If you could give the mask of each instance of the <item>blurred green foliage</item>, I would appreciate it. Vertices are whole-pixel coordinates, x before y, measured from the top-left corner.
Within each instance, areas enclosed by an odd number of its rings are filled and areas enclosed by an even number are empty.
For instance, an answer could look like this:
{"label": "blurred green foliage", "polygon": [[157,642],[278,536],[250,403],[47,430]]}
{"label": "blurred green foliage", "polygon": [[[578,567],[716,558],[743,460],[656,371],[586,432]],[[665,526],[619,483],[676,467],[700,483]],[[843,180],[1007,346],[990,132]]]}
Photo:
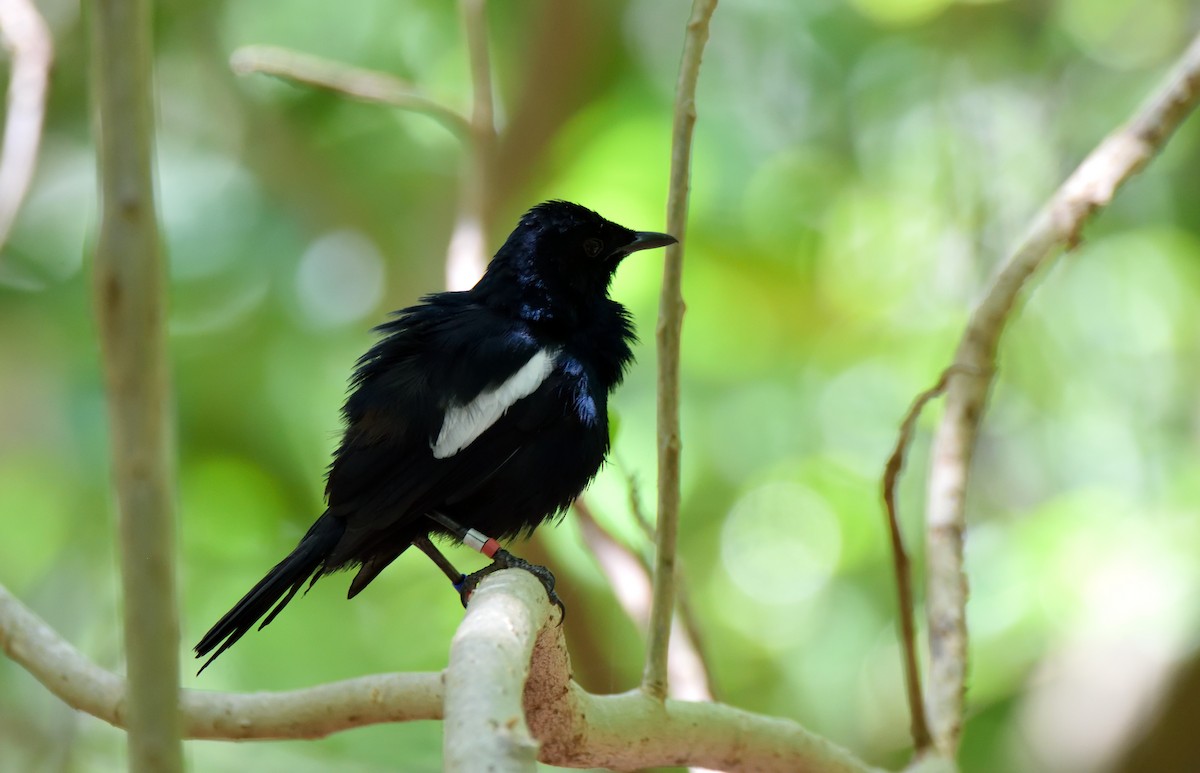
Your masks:
{"label": "blurred green foliage", "polygon": [[[1184,0],[816,0],[726,0],[718,10],[701,77],[685,287],[683,558],[721,700],[796,720],[882,765],[904,762],[909,742],[878,481],[906,405],[947,363],[968,309],[994,265],[1066,172],[1140,101],[1200,21]],[[171,341],[178,418],[181,605],[186,646],[294,544],[317,513],[348,372],[386,312],[440,287],[463,154],[455,139],[429,119],[228,70],[229,53],[247,43],[274,43],[407,77],[452,106],[469,105],[466,57],[455,4],[428,0],[293,0],[287,3],[161,3],[157,10],[160,199],[171,261]],[[1009,329],[970,491],[971,681],[964,771],[1107,770],[1197,642],[1200,572],[1200,126],[1194,120],[1086,233],[1083,246],[1048,271]],[[76,4],[45,2],[59,52],[39,175],[0,265],[0,579],[99,664],[119,668],[120,650],[105,419],[87,263],[97,213],[88,114],[86,29]],[[661,228],[668,166],[672,90],[688,4],[680,0],[557,2],[493,3],[490,26],[504,141],[495,246],[522,209],[551,196],[577,200],[635,228]],[[233,690],[293,688],[377,671],[439,669],[462,610],[427,560],[404,558],[351,604],[342,577],[326,578],[263,632],[249,636],[190,688]],[[647,508],[654,503],[654,331],[660,263],[649,254],[625,265],[612,292],[632,309],[646,340],[614,407],[620,418],[614,458],[588,495],[600,519],[640,551],[649,549],[629,510],[628,469]],[[643,649],[568,518],[521,552],[548,561],[570,594],[567,628],[578,678],[594,692],[634,687]],[[0,660],[0,770],[105,771],[122,769],[121,733],[66,709],[11,663]],[[419,723],[357,730],[317,742],[187,745],[196,771],[437,770],[441,727]],[[922,421],[899,502],[919,568],[925,452],[936,408]]]}

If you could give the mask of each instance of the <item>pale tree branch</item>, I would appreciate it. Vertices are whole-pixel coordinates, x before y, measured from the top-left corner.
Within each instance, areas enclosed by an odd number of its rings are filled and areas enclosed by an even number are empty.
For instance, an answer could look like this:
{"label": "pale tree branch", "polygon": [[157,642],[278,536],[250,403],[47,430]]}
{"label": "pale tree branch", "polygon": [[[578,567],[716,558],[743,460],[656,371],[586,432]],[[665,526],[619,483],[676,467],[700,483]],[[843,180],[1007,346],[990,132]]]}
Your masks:
{"label": "pale tree branch", "polygon": [[0,585],[0,647],[9,658],[20,665],[52,693],[68,705],[118,727],[125,724],[124,696],[125,684],[121,678],[91,663],[5,588]]}
{"label": "pale tree branch", "polygon": [[276,46],[255,44],[239,48],[231,55],[230,64],[233,71],[240,75],[259,73],[334,92],[359,100],[381,104],[426,115],[437,121],[457,137],[464,139],[470,135],[470,124],[462,114],[426,95],[415,86],[395,76],[377,71],[354,67],[320,57]]}
{"label": "pale tree branch", "polygon": [[102,216],[95,256],[94,294],[107,391],[113,469],[117,498],[125,648],[129,687],[127,707],[130,770],[158,773],[182,771],[179,704],[179,633],[175,572],[174,474],[169,382],[166,352],[165,264],[160,243],[152,174],[154,139],[150,0],[97,0],[91,13],[99,180]]}
{"label": "pale tree branch", "polygon": [[[442,718],[443,697],[442,674],[438,673],[401,673],[362,677],[294,691],[248,694],[182,690],[180,698],[184,737],[198,739],[245,740],[319,738],[343,730],[379,723]],[[0,585],[0,649],[66,704],[121,729],[129,724],[125,698],[126,684],[121,678],[91,663]]]}
{"label": "pale tree branch", "polygon": [[36,167],[42,133],[49,76],[53,58],[53,45],[49,28],[30,0],[0,0],[0,35],[12,61],[7,100],[7,113],[0,162],[0,247],[6,243],[18,213],[30,186]]}
{"label": "pale tree branch", "polygon": [[495,122],[492,80],[486,21],[486,0],[462,0],[461,11],[473,91],[472,106],[468,127],[465,164],[455,225],[447,251],[446,264],[446,283],[449,290],[469,289],[483,273],[487,256],[487,241],[491,232],[490,216],[494,191],[492,174],[497,137]]}
{"label": "pale tree branch", "polygon": [[672,135],[672,153],[667,212],[667,230],[679,240],[666,248],[664,271],[656,336],[658,357],[657,417],[658,457],[658,504],[653,592],[646,660],[641,687],[650,695],[662,701],[668,693],[668,653],[675,599],[677,537],[680,503],[680,462],[681,446],[679,408],[680,348],[684,303],[681,290],[682,266],[689,196],[692,135],[696,119],[695,96],[701,60],[717,0],[694,0],[687,27],[677,86]]}
{"label": "pale tree branch", "polygon": [[927,610],[931,658],[927,701],[931,730],[938,752],[950,758],[956,753],[961,733],[967,657],[967,634],[965,626],[966,578],[963,569],[963,537],[965,526],[965,501],[969,470],[994,373],[995,356],[1001,335],[1019,296],[1033,274],[1065,248],[1070,249],[1077,245],[1082,228],[1093,214],[1108,205],[1117,189],[1160,151],[1174,131],[1200,101],[1200,39],[1199,35],[1153,94],[1137,110],[1129,121],[1103,140],[1046,203],[1009,257],[1004,261],[985,294],[973,310],[947,375],[946,407],[934,437],[926,505],[927,575]]}
{"label": "pale tree branch", "polygon": [[[485,579],[475,593],[463,624],[452,645],[446,672],[374,675],[288,692],[240,694],[182,690],[179,705],[185,737],[230,740],[312,738],[377,723],[435,719],[450,717],[445,732],[457,736],[472,759],[464,766],[454,767],[447,749],[447,770],[476,770],[532,749],[542,763],[572,767],[626,769],[672,765],[692,765],[716,770],[773,773],[881,773],[842,749],[789,720],[766,717],[716,703],[658,700],[639,690],[617,695],[594,696],[574,684],[558,617],[551,613],[542,585],[527,572],[506,569]],[[128,726],[124,680],[91,663],[0,585],[0,648],[67,704],[122,729]],[[497,770],[529,770],[527,756],[520,756],[521,767],[493,767]]]}
{"label": "pale tree branch", "polygon": [[230,58],[230,67],[238,74],[260,73],[335,92],[345,96],[427,115],[442,124],[462,142],[466,155],[456,220],[448,246],[446,260],[446,286],[452,290],[466,289],[474,284],[484,270],[490,226],[489,217],[493,192],[491,178],[496,142],[493,93],[487,37],[485,0],[463,0],[461,10],[473,90],[472,110],[469,118],[424,94],[419,88],[391,74],[355,67],[319,57],[271,45],[251,45],[237,49]]}
{"label": "pale tree branch", "polygon": [[446,773],[466,773],[479,769],[480,760],[487,760],[487,769],[496,773],[535,772],[538,747],[526,722],[523,699],[536,637],[551,616],[547,595],[527,573],[501,572],[494,581],[482,584],[473,597],[467,613],[452,641],[445,679],[443,766]]}

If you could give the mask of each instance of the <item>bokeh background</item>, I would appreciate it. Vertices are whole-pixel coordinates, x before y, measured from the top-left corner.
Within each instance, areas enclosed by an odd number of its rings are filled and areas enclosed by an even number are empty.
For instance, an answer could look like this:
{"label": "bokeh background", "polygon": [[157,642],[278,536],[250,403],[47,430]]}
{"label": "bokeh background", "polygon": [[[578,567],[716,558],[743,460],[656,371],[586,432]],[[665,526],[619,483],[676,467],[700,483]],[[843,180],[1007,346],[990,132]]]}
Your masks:
{"label": "bokeh background", "polygon": [[[971,302],[1038,206],[1090,148],[1132,111],[1200,25],[1200,12],[1185,0],[724,0],[702,69],[685,282],[683,562],[719,698],[755,711],[792,718],[881,765],[903,764],[909,745],[879,478],[906,405],[947,363]],[[178,419],[181,606],[185,648],[297,541],[317,513],[348,373],[388,311],[441,287],[464,155],[458,141],[431,119],[229,70],[229,54],[246,43],[271,43],[401,75],[465,111],[471,91],[456,5],[438,0],[372,0],[190,3],[174,0],[157,4],[160,199],[170,260],[170,342]],[[1046,272],[1008,331],[969,498],[968,559],[972,656],[964,771],[1200,770],[1200,742],[1181,719],[1200,698],[1195,662],[1200,624],[1200,128],[1195,119],[1087,232],[1082,247]],[[0,265],[0,580],[100,665],[119,668],[121,647],[104,406],[88,280],[97,209],[89,116],[87,33],[78,2],[43,0],[59,51],[38,178]],[[682,0],[492,3],[489,21],[502,139],[493,249],[523,209],[547,197],[577,200],[637,229],[663,228],[673,88],[688,4]],[[264,631],[250,635],[189,687],[226,690],[286,689],[379,671],[440,669],[462,609],[424,557],[404,557],[352,603],[344,602],[346,576],[327,577]],[[631,308],[646,340],[613,408],[620,419],[613,460],[588,495],[599,520],[639,552],[650,548],[631,514],[628,473],[648,511],[654,504],[654,324],[662,258],[647,252],[624,265],[612,293]],[[549,562],[569,593],[567,629],[579,681],[597,693],[636,685],[643,647],[569,518],[517,552]],[[122,734],[64,707],[12,663],[0,659],[0,770],[104,772],[123,768]],[[188,743],[194,771],[439,770],[441,725],[430,722],[354,730],[318,742]],[[934,407],[922,423],[901,491],[901,509],[920,570],[920,513]]]}

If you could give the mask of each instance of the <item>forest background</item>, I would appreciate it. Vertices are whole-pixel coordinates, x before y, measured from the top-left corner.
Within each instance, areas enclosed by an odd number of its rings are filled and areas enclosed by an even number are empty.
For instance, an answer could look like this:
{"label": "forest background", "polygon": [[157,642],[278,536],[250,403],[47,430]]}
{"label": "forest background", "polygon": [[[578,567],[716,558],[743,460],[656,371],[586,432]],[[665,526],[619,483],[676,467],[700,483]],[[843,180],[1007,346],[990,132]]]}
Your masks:
{"label": "forest background", "polygon": [[[1195,9],[1175,0],[954,3],[936,0],[791,1],[724,2],[715,16],[700,86],[685,280],[683,515],[679,549],[714,691],[723,702],[798,721],[877,764],[902,764],[910,743],[879,479],[908,402],[944,368],[987,276],[1061,178],[1138,104],[1200,23]],[[317,512],[348,373],[387,311],[445,286],[447,247],[461,200],[463,145],[441,124],[421,116],[230,69],[230,57],[245,44],[272,44],[398,75],[466,112],[471,80],[458,9],[444,2],[289,2],[156,5],[160,196],[170,269],[170,340],[177,418],[183,643],[188,645],[298,539]],[[1200,263],[1200,131],[1193,121],[1087,232],[1080,248],[1046,274],[1009,329],[974,470],[967,541],[972,659],[962,769],[1097,771],[1132,765],[1139,736],[1199,687],[1187,678],[1200,631]],[[0,581],[97,662],[116,669],[121,657],[107,429],[88,266],[97,212],[85,24],[75,3],[43,5],[58,50],[39,169],[0,262]],[[487,243],[494,248],[522,209],[547,197],[577,200],[633,228],[661,229],[667,182],[672,98],[687,6],[684,2],[545,2],[491,5],[489,27],[500,137]],[[423,560],[403,559],[351,604],[340,576],[324,580],[262,633],[251,636],[189,688],[289,689],[373,672],[439,669],[462,611],[441,577]],[[643,645],[570,516],[523,553],[553,566],[571,613],[565,627],[577,680],[595,693],[626,690],[638,683]],[[114,771],[123,759],[122,733],[65,707],[9,661],[0,659],[0,769]],[[400,747],[415,771],[438,767],[441,729],[429,722],[359,729],[315,742],[187,744],[194,770],[386,770]],[[619,420],[613,458],[587,499],[599,523],[640,553],[650,549],[629,502],[654,510],[654,349],[647,344],[613,406]],[[645,254],[624,265],[613,288],[651,344],[662,264]],[[933,411],[920,426],[899,502],[921,572],[919,524]]]}

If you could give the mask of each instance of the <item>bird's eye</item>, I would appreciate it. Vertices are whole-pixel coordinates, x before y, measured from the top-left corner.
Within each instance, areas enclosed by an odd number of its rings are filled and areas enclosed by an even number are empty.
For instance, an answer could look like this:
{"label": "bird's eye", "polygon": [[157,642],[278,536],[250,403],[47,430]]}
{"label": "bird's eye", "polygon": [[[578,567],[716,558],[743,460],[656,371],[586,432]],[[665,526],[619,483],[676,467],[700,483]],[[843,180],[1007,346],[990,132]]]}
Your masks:
{"label": "bird's eye", "polygon": [[597,238],[589,238],[583,242],[583,247],[584,251],[588,257],[595,257],[599,254],[603,247],[603,242]]}

